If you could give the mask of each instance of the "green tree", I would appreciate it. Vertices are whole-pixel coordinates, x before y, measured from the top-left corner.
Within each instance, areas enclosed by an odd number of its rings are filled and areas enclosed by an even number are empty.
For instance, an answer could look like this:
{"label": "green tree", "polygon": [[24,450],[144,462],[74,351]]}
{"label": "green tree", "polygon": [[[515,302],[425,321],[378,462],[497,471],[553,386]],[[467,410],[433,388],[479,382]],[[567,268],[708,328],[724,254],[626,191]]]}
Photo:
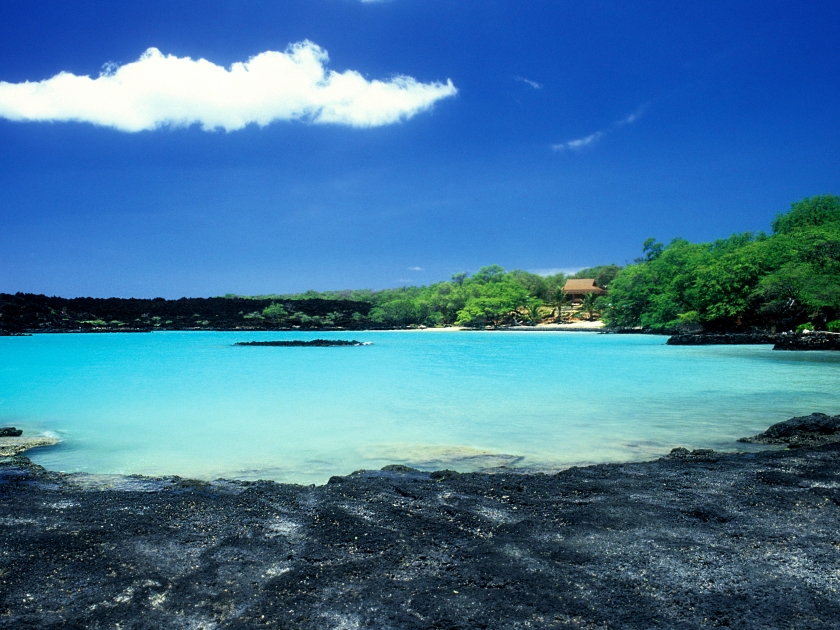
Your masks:
{"label": "green tree", "polygon": [[574,274],[573,278],[593,278],[595,285],[601,288],[608,288],[609,285],[621,269],[621,267],[615,264],[601,265],[581,270]]}
{"label": "green tree", "polygon": [[840,197],[829,194],[814,196],[792,204],[789,212],[778,215],[772,223],[773,231],[778,234],[788,233],[801,228],[816,227],[828,223],[835,223],[840,222]]}
{"label": "green tree", "polygon": [[598,296],[590,293],[584,296],[581,302],[581,310],[587,314],[589,321],[593,320],[600,310],[597,302]]}
{"label": "green tree", "polygon": [[791,327],[810,319],[820,326],[840,315],[840,204],[837,197],[826,195],[794,203],[790,212],[775,219],[773,235],[742,233],[709,243],[692,244],[677,238],[665,248],[649,239],[643,247],[644,256],[619,272],[610,284],[609,303],[604,312],[604,319],[609,325],[667,327],[688,323],[699,323],[714,328],[724,328],[738,324]]}
{"label": "green tree", "polygon": [[557,289],[555,293],[555,302],[557,309],[557,317],[561,322],[565,320],[564,313],[567,314],[571,308],[572,304],[572,298],[561,289]]}

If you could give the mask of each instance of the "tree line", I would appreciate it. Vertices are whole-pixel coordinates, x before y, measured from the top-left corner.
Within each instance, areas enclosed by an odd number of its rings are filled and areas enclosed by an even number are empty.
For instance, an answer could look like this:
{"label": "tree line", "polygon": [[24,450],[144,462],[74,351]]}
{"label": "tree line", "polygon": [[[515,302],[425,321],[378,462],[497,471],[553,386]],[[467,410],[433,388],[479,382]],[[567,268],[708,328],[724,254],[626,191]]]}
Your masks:
{"label": "tree line", "polygon": [[[710,242],[694,243],[678,237],[666,245],[650,238],[642,246],[642,256],[623,268],[613,263],[585,269],[569,277],[594,278],[597,286],[610,290],[606,296],[585,298],[580,311],[591,317],[600,316],[608,326],[665,330],[688,327],[716,331],[755,327],[785,330],[806,327],[840,331],[840,197],[820,194],[791,204],[791,209],[773,219],[771,234],[746,232]],[[425,286],[372,291],[311,292],[284,296],[259,296],[279,300],[263,312],[263,317],[282,317],[287,305],[303,298],[354,300],[371,304],[364,323],[370,327],[449,326],[486,327],[557,320],[569,303],[561,290],[567,278],[563,273],[543,277],[523,270],[506,271],[496,264],[471,274],[457,273],[448,281]]]}
{"label": "tree line", "polygon": [[[450,280],[423,286],[413,286],[377,291],[366,290],[323,292],[311,292],[289,295],[259,296],[260,300],[273,299],[274,303],[262,311],[261,317],[283,319],[297,299],[310,298],[351,300],[368,303],[371,307],[364,319],[369,326],[375,328],[396,328],[416,326],[437,327],[441,326],[494,327],[516,324],[532,324],[556,317],[566,303],[562,291],[568,275],[561,273],[543,276],[521,270],[507,271],[499,265],[489,265],[472,274],[465,272],[454,274]],[[616,265],[605,265],[583,270],[570,277],[593,277],[600,286],[607,286],[621,268]]]}
{"label": "tree line", "polygon": [[784,330],[807,328],[840,331],[840,198],[833,195],[819,195],[794,203],[788,212],[777,216],[772,223],[772,234],[745,232],[712,242],[692,243],[679,237],[664,245],[650,238],[644,244],[642,257],[621,270],[610,284],[609,293],[601,302],[605,323],[616,326],[667,329],[689,325],[710,330],[728,330],[746,327],[757,327]]}

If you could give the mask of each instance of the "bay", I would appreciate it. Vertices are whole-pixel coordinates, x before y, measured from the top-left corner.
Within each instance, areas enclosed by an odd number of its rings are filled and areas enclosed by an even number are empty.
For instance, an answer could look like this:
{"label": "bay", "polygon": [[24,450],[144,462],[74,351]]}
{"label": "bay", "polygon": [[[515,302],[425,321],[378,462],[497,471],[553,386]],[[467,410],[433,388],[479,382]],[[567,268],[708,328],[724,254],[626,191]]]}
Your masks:
{"label": "bay", "polygon": [[[503,466],[550,471],[571,465],[653,458],[676,446],[735,450],[737,438],[758,433],[774,422],[814,412],[840,413],[840,352],[773,352],[770,346],[667,346],[662,336],[554,332],[390,331],[386,332],[164,332],[144,334],[54,334],[0,338],[0,424],[21,427],[29,434],[52,433],[62,438],[58,446],[29,452],[33,461],[54,470],[112,474],[177,475],[207,479],[221,477],[322,484],[332,475],[398,463],[428,470],[446,468],[467,471]],[[236,347],[238,341],[355,339],[372,344],[356,347]]]}

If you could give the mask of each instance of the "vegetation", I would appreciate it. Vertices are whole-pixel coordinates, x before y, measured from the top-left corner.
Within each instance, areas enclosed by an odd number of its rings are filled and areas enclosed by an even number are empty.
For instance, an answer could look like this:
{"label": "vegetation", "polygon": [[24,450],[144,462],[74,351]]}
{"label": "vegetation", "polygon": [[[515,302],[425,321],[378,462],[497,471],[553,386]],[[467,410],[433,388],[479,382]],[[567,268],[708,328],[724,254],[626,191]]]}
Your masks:
{"label": "vegetation", "polygon": [[775,218],[772,235],[744,233],[710,243],[694,243],[678,238],[665,246],[651,238],[644,243],[642,258],[618,272],[610,285],[610,295],[602,299],[604,321],[610,325],[670,328],[686,324],[702,325],[706,329],[726,329],[748,326],[774,327],[785,331],[810,321],[819,330],[840,316],[840,197],[822,194],[793,204],[790,211]]}
{"label": "vegetation", "polygon": [[438,326],[457,325],[472,327],[498,326],[519,322],[537,322],[552,314],[565,279],[563,273],[545,277],[519,270],[508,272],[496,264],[483,268],[474,274],[462,273],[454,274],[451,280],[421,287],[408,287],[378,291],[309,292],[295,295],[261,296],[259,298],[277,300],[261,312],[262,317],[268,318],[282,312],[300,298],[343,299],[369,303],[371,307],[366,319],[367,324],[374,327]]}

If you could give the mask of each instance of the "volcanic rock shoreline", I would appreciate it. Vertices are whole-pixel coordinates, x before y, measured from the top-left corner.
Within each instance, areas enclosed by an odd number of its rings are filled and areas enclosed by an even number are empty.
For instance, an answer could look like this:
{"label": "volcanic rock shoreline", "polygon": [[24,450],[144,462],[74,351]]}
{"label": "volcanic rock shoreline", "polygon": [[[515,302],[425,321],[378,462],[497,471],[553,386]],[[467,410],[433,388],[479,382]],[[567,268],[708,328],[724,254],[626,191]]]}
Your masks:
{"label": "volcanic rock shoreline", "polygon": [[815,415],[761,435],[781,443],[799,430],[824,437],[821,446],[737,454],[678,449],[658,461],[573,468],[557,474],[421,472],[402,466],[332,478],[327,485],[306,487],[269,482],[197,481],[177,478],[107,477],[50,473],[21,456],[0,460],[0,628],[450,628],[836,628],[840,613],[840,448],[832,428],[839,417]]}
{"label": "volcanic rock shoreline", "polygon": [[688,346],[707,345],[732,345],[773,344],[773,350],[807,351],[812,350],[840,350],[840,333],[807,331],[803,333],[767,333],[763,332],[725,333],[679,333],[671,335],[666,343],[670,345],[684,345]]}

